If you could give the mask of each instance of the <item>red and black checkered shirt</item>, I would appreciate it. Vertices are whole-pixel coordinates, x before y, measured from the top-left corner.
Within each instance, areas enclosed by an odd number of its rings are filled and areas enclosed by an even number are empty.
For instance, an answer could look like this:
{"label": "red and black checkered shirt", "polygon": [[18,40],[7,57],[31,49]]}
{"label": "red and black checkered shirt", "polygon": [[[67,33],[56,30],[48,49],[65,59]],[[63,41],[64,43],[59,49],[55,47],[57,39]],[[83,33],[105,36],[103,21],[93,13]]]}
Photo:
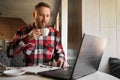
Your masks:
{"label": "red and black checkered shirt", "polygon": [[[28,26],[20,27],[17,31],[13,39],[10,43],[9,49],[9,53],[10,55],[12,51],[13,54],[11,55],[14,56],[18,55],[22,50],[25,55],[24,56],[25,65],[27,66],[38,65],[40,63],[44,64],[45,62],[45,64],[51,62],[53,59],[58,60],[60,58],[64,60],[65,60],[65,57],[61,42],[60,35],[60,34],[57,30],[52,27],[48,27],[49,31],[48,36],[42,36],[42,35],[37,39],[29,39],[28,36],[25,36],[33,29],[34,25],[30,26],[32,25]],[[22,41],[23,41],[25,45],[23,46],[22,47],[19,43]],[[23,37],[24,36],[26,37]]]}

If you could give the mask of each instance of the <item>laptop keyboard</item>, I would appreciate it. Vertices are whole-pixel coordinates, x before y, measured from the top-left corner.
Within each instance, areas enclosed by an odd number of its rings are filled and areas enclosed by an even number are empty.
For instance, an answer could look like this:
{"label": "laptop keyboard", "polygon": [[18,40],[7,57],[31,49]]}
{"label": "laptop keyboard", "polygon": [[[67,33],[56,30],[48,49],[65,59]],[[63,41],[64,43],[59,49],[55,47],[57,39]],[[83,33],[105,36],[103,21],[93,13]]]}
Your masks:
{"label": "laptop keyboard", "polygon": [[[69,76],[71,75],[72,70],[61,70],[60,69],[59,74],[61,73],[62,75]],[[57,70],[57,72],[58,72],[58,71]]]}
{"label": "laptop keyboard", "polygon": [[69,79],[71,77],[72,69],[71,67],[67,68],[61,69],[52,70],[41,72],[37,73],[43,76],[45,76],[57,79],[58,77],[60,80],[65,79]]}
{"label": "laptop keyboard", "polygon": [[52,74],[57,74],[55,75],[60,74],[58,75],[62,74],[60,75],[70,76],[72,71],[72,69],[68,68],[64,68],[66,69],[62,69],[54,70],[50,71],[51,74],[52,71]]}

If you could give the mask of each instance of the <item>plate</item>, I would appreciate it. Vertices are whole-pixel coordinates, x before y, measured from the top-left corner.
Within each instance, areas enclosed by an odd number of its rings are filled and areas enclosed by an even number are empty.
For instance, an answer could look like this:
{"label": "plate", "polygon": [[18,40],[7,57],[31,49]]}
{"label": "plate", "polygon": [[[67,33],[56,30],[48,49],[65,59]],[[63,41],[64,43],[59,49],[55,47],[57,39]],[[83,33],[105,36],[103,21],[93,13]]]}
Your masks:
{"label": "plate", "polygon": [[6,75],[9,76],[19,76],[26,73],[26,71],[21,69],[14,69],[10,70],[7,70],[2,73]]}

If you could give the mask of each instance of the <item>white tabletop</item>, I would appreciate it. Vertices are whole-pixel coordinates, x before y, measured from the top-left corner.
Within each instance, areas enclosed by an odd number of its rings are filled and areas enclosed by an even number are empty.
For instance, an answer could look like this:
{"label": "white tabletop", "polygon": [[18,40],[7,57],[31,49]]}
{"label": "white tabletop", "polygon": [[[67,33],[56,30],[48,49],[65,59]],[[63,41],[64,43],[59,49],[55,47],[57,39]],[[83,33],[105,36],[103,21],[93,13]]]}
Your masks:
{"label": "white tabletop", "polygon": [[[24,74],[16,76],[13,76],[7,75],[3,73],[4,74],[0,75],[0,80],[55,80],[53,79],[44,77],[36,74],[38,72],[50,70],[48,69],[50,68],[46,66],[45,68],[43,67],[37,66],[34,66],[30,67],[19,67],[21,68],[13,67],[8,67],[8,69],[12,70],[24,70],[27,72]],[[55,67],[51,68],[49,69],[58,69]],[[14,72],[14,74],[14,75],[16,74]],[[10,70],[6,70],[8,71]],[[47,67],[47,68],[46,69],[46,67]],[[13,74],[12,72],[11,73]]]}
{"label": "white tabletop", "polygon": [[[28,73],[18,76],[13,76],[15,77],[11,76],[12,77],[4,75],[0,76],[0,80],[55,80],[50,78],[45,77],[35,74],[26,74]],[[120,80],[120,79],[117,78],[108,74],[101,72],[97,71],[97,72],[91,74],[80,78],[76,80]]]}
{"label": "white tabletop", "polygon": [[25,74],[23,75],[12,77],[7,76],[3,75],[5,76],[0,76],[0,80],[55,80],[53,79],[52,79],[44,77],[38,75],[32,74]]}
{"label": "white tabletop", "polygon": [[120,80],[120,79],[117,78],[113,76],[106,73],[105,73],[98,71],[96,72],[91,74],[83,77],[79,79],[76,80]]}

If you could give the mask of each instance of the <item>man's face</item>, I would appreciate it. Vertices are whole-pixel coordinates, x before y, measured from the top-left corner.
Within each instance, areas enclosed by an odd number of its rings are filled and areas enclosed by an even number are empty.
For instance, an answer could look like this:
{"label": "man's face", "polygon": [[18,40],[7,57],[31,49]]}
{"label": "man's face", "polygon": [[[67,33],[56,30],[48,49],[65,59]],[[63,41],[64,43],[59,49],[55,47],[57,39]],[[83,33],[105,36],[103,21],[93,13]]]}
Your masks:
{"label": "man's face", "polygon": [[35,10],[34,9],[33,15],[36,28],[43,28],[48,25],[50,18],[50,8],[46,7],[41,7],[39,8]]}

